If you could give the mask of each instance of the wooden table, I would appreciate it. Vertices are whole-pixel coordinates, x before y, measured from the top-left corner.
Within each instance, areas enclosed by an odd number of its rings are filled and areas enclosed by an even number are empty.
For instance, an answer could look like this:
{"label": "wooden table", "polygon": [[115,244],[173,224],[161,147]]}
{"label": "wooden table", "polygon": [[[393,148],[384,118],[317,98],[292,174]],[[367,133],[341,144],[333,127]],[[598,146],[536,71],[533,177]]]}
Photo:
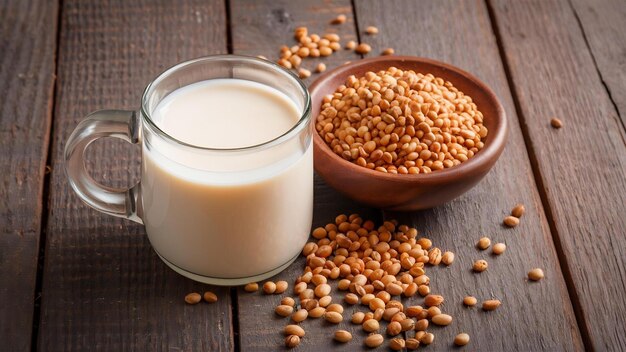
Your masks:
{"label": "wooden table", "polygon": [[[149,245],[142,226],[95,212],[80,202],[67,184],[62,161],[63,148],[70,132],[87,113],[100,108],[137,109],[142,88],[163,69],[183,60],[218,53],[263,55],[276,60],[280,45],[292,43],[292,29],[303,24],[316,33],[338,32],[342,39],[371,43],[374,56],[388,46],[400,54],[437,58],[473,73],[489,84],[501,99],[510,122],[510,141],[496,167],[476,188],[449,204],[427,211],[397,214],[364,207],[341,196],[316,177],[314,227],[325,224],[341,213],[358,213],[375,220],[394,218],[420,229],[441,247],[454,251],[458,257],[452,267],[431,269],[432,289],[448,298],[444,308],[456,318],[448,328],[432,328],[437,338],[429,351],[451,350],[454,335],[465,330],[473,339],[466,350],[504,351],[523,350],[626,350],[626,94],[626,4],[621,0],[451,1],[245,0],[117,0],[97,1],[1,0],[0,5],[0,295],[0,343],[4,351],[45,350],[166,351],[234,350],[257,351],[284,349],[281,328],[286,323],[272,312],[280,297],[248,294],[237,288],[211,288],[220,296],[216,305],[187,306],[182,300],[186,293],[207,288],[175,274],[159,260]],[[123,142],[106,140],[90,148],[88,166],[98,180],[110,185],[127,186],[138,180],[139,149]],[[319,320],[305,321],[307,333],[298,351],[360,350],[365,333],[345,320],[340,326],[356,335],[349,345],[337,345],[330,340],[333,329]],[[466,294],[503,300],[502,308],[489,314],[460,305]],[[476,250],[473,245],[483,234],[508,245],[506,254],[497,258]],[[527,210],[520,226],[509,230],[500,223],[516,203],[524,203]],[[324,61],[330,67],[361,57],[343,49]],[[487,273],[471,275],[471,262],[484,256],[492,263]],[[301,259],[277,277],[292,282],[304,266]],[[525,273],[535,266],[545,269],[545,280],[529,283]],[[349,18],[341,27],[328,23],[341,12]],[[381,30],[377,36],[366,36],[364,29],[372,24]],[[552,117],[560,118],[565,126],[557,130],[548,125]]]}

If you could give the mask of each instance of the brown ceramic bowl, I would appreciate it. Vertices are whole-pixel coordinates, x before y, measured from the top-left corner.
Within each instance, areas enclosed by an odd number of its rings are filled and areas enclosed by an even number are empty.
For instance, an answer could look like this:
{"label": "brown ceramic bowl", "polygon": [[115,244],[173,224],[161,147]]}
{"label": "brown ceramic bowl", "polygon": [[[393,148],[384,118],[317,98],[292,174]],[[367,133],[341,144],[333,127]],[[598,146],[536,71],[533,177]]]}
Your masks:
{"label": "brown ceramic bowl", "polygon": [[383,70],[392,66],[402,69],[410,69],[420,73],[430,73],[449,81],[456,87],[472,98],[484,116],[484,124],[489,132],[483,148],[474,157],[456,166],[427,174],[405,175],[384,173],[368,169],[349,162],[334,153],[315,130],[313,134],[315,171],[332,187],[354,200],[374,207],[404,211],[431,208],[442,204],[458,197],[478,183],[488,172],[502,153],[507,137],[507,123],[505,113],[501,104],[491,89],[474,76],[460,69],[444,63],[424,58],[405,56],[384,56],[362,60],[341,66],[320,76],[309,88],[312,101],[312,124],[319,114],[323,96],[331,94],[351,75],[362,76],[365,72]]}

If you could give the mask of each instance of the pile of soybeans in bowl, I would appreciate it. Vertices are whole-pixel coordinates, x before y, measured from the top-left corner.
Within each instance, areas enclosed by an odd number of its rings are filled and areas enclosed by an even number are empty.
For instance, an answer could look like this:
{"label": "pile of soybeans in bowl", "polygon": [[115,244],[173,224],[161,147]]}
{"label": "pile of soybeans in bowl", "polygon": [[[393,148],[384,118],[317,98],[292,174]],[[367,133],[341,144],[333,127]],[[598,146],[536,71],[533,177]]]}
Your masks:
{"label": "pile of soybeans in bowl", "polygon": [[325,96],[315,123],[317,132],[334,153],[348,161],[366,168],[386,173],[401,174],[422,174],[453,167],[468,160],[484,147],[484,141],[489,132],[483,124],[483,116],[470,96],[457,89],[452,83],[431,75],[391,67],[377,72],[367,72],[361,77],[349,76],[344,84],[338,87],[332,95]]}

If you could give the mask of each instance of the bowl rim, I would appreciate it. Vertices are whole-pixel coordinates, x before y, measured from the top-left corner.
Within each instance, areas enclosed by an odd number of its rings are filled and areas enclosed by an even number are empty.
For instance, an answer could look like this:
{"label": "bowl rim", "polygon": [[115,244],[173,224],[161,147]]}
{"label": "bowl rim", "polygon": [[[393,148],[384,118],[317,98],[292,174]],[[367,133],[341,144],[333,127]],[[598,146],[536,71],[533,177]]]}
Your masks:
{"label": "bowl rim", "polygon": [[489,136],[493,139],[484,148],[466,161],[453,167],[424,174],[399,174],[385,173],[360,166],[346,160],[334,153],[321,137],[314,127],[317,116],[312,116],[313,141],[323,153],[330,155],[330,158],[343,163],[342,165],[352,172],[362,173],[377,179],[403,183],[411,183],[418,181],[425,183],[443,183],[452,181],[464,175],[480,173],[483,166],[495,161],[503,150],[508,133],[506,114],[502,105],[497,96],[490,87],[472,74],[459,68],[437,60],[414,56],[382,56],[364,59],[339,66],[319,76],[309,87],[312,104],[321,103],[313,100],[315,92],[322,84],[336,76],[346,75],[355,68],[386,61],[393,62],[424,63],[452,71],[464,77],[470,81],[486,94],[488,100],[492,102],[497,113],[495,117],[496,124],[495,129],[489,129]]}

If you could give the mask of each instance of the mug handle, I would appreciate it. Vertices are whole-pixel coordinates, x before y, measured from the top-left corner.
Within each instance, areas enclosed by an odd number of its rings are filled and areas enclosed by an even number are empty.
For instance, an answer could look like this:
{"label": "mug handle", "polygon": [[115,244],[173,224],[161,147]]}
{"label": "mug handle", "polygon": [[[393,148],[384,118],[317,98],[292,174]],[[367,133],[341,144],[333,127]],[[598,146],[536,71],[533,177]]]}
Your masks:
{"label": "mug handle", "polygon": [[139,121],[135,111],[117,110],[100,110],[92,113],[79,123],[70,136],[64,149],[65,170],[71,186],[77,194],[86,204],[99,211],[115,216],[129,219],[142,224],[141,213],[141,187],[139,183],[129,189],[121,189],[104,186],[95,181],[88,173],[85,166],[84,155],[86,148],[95,140],[105,137],[112,137],[122,139],[132,144],[139,144]]}

